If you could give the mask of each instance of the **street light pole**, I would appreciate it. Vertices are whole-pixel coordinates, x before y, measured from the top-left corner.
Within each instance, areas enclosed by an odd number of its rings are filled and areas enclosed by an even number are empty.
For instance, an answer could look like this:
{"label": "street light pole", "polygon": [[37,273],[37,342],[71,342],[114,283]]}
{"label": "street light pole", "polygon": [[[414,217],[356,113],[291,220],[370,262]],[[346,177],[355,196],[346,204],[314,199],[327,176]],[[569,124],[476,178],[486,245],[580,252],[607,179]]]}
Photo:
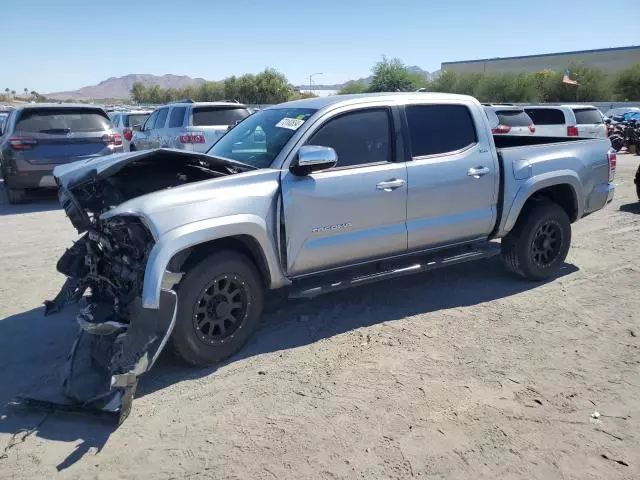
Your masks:
{"label": "street light pole", "polygon": [[312,80],[315,75],[321,75],[324,73],[320,72],[318,72],[311,74],[309,77],[310,94],[312,92],[312,88],[313,80]]}

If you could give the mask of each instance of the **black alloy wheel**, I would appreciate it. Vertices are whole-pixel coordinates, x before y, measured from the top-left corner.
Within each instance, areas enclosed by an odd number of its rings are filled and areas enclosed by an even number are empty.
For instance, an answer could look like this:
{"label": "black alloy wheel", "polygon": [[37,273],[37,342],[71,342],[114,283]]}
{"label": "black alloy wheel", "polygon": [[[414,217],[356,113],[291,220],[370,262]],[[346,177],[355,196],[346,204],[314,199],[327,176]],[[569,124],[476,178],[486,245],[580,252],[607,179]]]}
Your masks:
{"label": "black alloy wheel", "polygon": [[541,268],[547,268],[556,260],[560,252],[562,241],[562,229],[557,221],[553,220],[548,220],[540,225],[534,235],[532,243],[531,252],[532,260],[537,267]]}
{"label": "black alloy wheel", "polygon": [[226,274],[216,278],[203,288],[195,303],[193,310],[193,325],[200,340],[209,345],[215,345],[223,342],[236,332],[245,320],[250,307],[252,299],[246,281],[236,274]]}

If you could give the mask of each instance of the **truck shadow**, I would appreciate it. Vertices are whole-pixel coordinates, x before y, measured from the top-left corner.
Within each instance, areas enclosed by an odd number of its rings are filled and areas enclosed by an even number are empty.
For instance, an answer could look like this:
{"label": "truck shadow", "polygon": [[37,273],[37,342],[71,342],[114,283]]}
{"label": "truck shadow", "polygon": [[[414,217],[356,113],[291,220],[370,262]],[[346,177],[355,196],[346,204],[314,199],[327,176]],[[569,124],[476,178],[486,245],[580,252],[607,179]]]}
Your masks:
{"label": "truck shadow", "polygon": [[[163,355],[154,369],[141,379],[137,396],[141,397],[177,383],[210,375],[219,367],[261,354],[295,348],[356,329],[384,322],[399,321],[409,316],[453,308],[475,305],[521,293],[540,286],[545,282],[528,282],[516,280],[505,274],[498,260],[484,260],[477,262],[410,276],[389,282],[382,282],[327,295],[316,299],[287,302],[279,309],[265,315],[260,327],[248,345],[238,354],[220,365],[196,369],[186,366],[169,355]],[[6,455],[15,455],[11,448],[20,449],[20,441],[31,435],[44,439],[75,444],[80,441],[57,466],[59,471],[74,464],[88,452],[102,449],[115,427],[87,417],[13,410],[5,406],[15,395],[53,395],[61,391],[61,371],[77,331],[72,309],[51,317],[44,318],[41,307],[0,320],[0,386],[0,432],[13,435],[3,454],[0,445],[0,461]],[[557,278],[579,271],[574,265],[564,264]]]}
{"label": "truck shadow", "polygon": [[622,211],[628,213],[640,214],[640,200],[637,202],[630,203],[628,204],[624,204],[620,206],[620,211]]}

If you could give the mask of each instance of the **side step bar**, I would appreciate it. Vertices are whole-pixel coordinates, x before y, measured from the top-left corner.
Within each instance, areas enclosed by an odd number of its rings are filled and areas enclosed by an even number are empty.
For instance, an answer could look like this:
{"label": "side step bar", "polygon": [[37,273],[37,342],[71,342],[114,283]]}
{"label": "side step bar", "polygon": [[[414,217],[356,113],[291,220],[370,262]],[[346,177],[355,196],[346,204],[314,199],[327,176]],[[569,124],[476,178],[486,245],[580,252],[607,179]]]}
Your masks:
{"label": "side step bar", "polygon": [[373,273],[344,279],[336,279],[324,284],[310,284],[302,288],[293,288],[289,294],[289,298],[295,299],[304,298],[310,299],[320,295],[371,283],[417,273],[423,272],[461,263],[493,257],[500,253],[500,245],[490,242],[470,250],[458,250],[456,254],[450,251],[446,252],[448,256],[442,252],[438,255],[429,256],[415,258],[413,262],[408,262],[403,266]]}

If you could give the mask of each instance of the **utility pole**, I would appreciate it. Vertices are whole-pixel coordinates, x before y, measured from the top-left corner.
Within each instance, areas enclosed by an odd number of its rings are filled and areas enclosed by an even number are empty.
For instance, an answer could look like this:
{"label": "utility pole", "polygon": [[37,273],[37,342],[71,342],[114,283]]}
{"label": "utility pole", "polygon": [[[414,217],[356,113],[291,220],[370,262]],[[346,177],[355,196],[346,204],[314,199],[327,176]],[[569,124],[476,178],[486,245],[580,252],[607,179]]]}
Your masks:
{"label": "utility pole", "polygon": [[320,72],[318,72],[311,74],[309,77],[309,81],[310,93],[312,93],[313,77],[316,75],[321,75],[324,73]]}

